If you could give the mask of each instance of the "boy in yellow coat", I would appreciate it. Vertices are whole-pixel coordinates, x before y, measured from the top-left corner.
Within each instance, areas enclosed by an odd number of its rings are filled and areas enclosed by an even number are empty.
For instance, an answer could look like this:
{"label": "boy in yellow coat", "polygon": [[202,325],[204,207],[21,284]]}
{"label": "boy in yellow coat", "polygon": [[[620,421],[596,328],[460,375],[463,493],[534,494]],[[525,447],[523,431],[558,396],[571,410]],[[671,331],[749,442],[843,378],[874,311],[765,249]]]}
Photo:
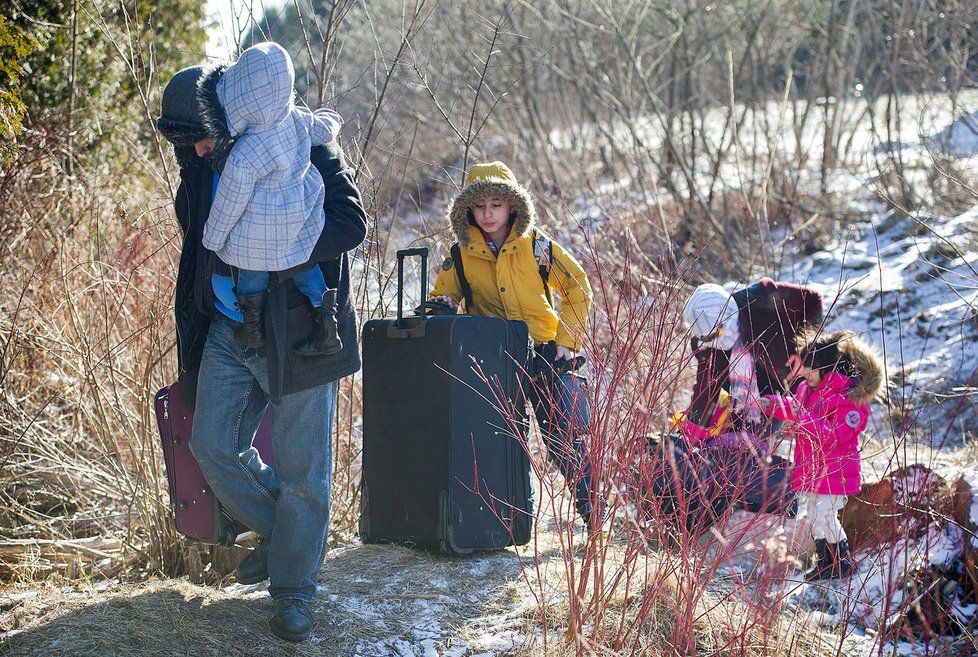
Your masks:
{"label": "boy in yellow coat", "polygon": [[[575,492],[576,508],[590,530],[599,527],[602,519],[592,514],[593,493],[591,465],[583,444],[590,420],[583,380],[574,370],[587,326],[592,294],[588,279],[581,265],[567,252],[536,229],[536,212],[529,192],[518,183],[512,171],[500,162],[473,165],[466,176],[466,184],[449,208],[448,219],[458,243],[440,269],[429,298],[456,306],[463,302],[468,314],[502,317],[526,322],[536,347],[537,370],[543,370],[527,388],[549,455]],[[558,308],[554,302],[555,293],[560,301]]]}

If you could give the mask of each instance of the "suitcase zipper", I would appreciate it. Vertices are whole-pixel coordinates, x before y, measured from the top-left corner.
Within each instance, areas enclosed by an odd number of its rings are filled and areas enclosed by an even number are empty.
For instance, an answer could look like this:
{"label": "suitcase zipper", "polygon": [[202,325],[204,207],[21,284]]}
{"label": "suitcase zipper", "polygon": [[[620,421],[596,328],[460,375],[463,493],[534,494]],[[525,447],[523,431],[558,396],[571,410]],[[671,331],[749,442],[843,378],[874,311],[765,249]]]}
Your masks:
{"label": "suitcase zipper", "polygon": [[[170,390],[169,386],[161,398],[163,413],[163,422],[160,428],[162,446],[164,453],[164,467],[167,473],[167,481],[171,512],[173,518],[174,526],[177,527],[177,514],[178,502],[176,498],[176,472],[170,472],[170,468],[167,460],[172,461],[172,449],[173,441],[172,428],[169,421],[169,398]],[[168,449],[171,451],[171,459],[166,458]]]}

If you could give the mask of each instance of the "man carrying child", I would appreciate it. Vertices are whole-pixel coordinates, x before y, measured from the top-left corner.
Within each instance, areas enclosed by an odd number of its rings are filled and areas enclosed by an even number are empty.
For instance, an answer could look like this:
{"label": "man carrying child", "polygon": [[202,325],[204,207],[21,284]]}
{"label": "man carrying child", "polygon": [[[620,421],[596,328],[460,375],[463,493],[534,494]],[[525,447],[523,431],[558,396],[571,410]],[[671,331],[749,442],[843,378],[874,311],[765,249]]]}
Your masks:
{"label": "man carrying child", "polygon": [[[366,235],[366,218],[359,193],[339,147],[310,120],[306,129],[293,111],[292,66],[283,50],[272,44],[259,44],[260,53],[249,52],[259,63],[276,64],[252,80],[239,69],[237,87],[220,83],[230,69],[192,67],[176,73],[164,90],[158,129],[172,143],[180,169],[180,183],[174,201],[183,239],[175,296],[180,391],[188,408],[195,408],[191,447],[211,487],[234,517],[259,533],[260,545],[238,567],[239,582],[270,580],[269,591],[276,604],[270,622],[273,633],[292,642],[308,638],[313,622],[311,607],[325,553],[329,511],[332,426],[339,379],[360,369],[356,317],[350,299],[348,251],[358,246]],[[298,233],[223,231],[206,230],[219,188],[226,183],[234,183],[225,200],[234,201],[244,179],[271,199],[270,188],[293,180],[284,175],[275,181],[276,171],[301,171],[292,199],[299,213],[284,212],[281,220],[298,217]],[[235,289],[235,271],[203,242],[205,231],[228,261],[233,259],[228,239],[242,252],[284,251],[284,266],[250,266],[250,290]],[[298,145],[273,161],[259,139],[249,139],[249,128],[258,133],[279,129],[286,120]],[[275,467],[265,464],[250,442],[266,408],[271,412]],[[256,207],[247,207],[255,194],[249,194],[242,207],[224,204],[225,218],[254,218]],[[274,95],[283,107],[256,106],[251,95],[267,92],[269,84],[282,92]],[[249,122],[256,114],[228,112],[234,101],[258,111],[270,110],[265,122]],[[265,207],[256,214],[271,222],[277,217]],[[238,152],[235,142],[240,136],[247,147]],[[234,177],[222,182],[222,170]]]}

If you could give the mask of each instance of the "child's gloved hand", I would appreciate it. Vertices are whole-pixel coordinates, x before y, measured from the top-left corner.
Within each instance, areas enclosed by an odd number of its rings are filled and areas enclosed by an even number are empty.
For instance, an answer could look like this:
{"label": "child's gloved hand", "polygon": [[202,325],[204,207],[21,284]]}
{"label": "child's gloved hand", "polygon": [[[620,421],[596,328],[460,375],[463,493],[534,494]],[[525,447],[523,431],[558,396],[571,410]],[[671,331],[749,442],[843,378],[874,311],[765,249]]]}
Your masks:
{"label": "child's gloved hand", "polygon": [[[457,313],[457,305],[452,298],[444,295],[439,295],[428,298],[427,314],[432,315],[447,315]],[[439,304],[443,305],[443,308],[437,308],[438,303]],[[437,307],[431,307],[431,304],[435,304]]]}

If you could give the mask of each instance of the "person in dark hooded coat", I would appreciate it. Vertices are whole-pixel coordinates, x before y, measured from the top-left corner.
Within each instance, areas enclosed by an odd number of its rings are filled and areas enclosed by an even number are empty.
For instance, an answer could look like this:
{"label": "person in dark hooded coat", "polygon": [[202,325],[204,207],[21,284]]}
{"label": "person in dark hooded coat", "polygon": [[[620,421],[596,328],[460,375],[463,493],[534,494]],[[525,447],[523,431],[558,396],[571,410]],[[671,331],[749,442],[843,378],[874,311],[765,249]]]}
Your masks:
{"label": "person in dark hooded coat", "polygon": [[[260,535],[259,546],[237,566],[238,581],[252,583],[270,579],[269,592],[276,603],[270,622],[273,633],[290,641],[306,640],[313,625],[312,603],[325,553],[329,513],[332,430],[338,380],[357,371],[360,366],[356,316],[351,302],[348,252],[361,244],[366,234],[366,216],[353,174],[336,142],[311,149],[311,161],[324,181],[325,224],[305,264],[271,274],[264,316],[268,344],[262,350],[249,349],[233,339],[243,317],[236,307],[231,270],[201,242],[222,167],[234,143],[215,89],[227,67],[193,67],[177,72],[164,89],[158,129],[173,146],[180,172],[180,183],[173,202],[183,238],[175,295],[180,394],[187,407],[195,410],[191,447],[212,489],[230,513]],[[288,347],[314,331],[314,317],[291,276],[315,263],[321,268],[328,286],[337,290],[337,322],[343,350],[320,356],[298,355]],[[274,468],[264,463],[250,442],[267,408],[272,418]]]}

